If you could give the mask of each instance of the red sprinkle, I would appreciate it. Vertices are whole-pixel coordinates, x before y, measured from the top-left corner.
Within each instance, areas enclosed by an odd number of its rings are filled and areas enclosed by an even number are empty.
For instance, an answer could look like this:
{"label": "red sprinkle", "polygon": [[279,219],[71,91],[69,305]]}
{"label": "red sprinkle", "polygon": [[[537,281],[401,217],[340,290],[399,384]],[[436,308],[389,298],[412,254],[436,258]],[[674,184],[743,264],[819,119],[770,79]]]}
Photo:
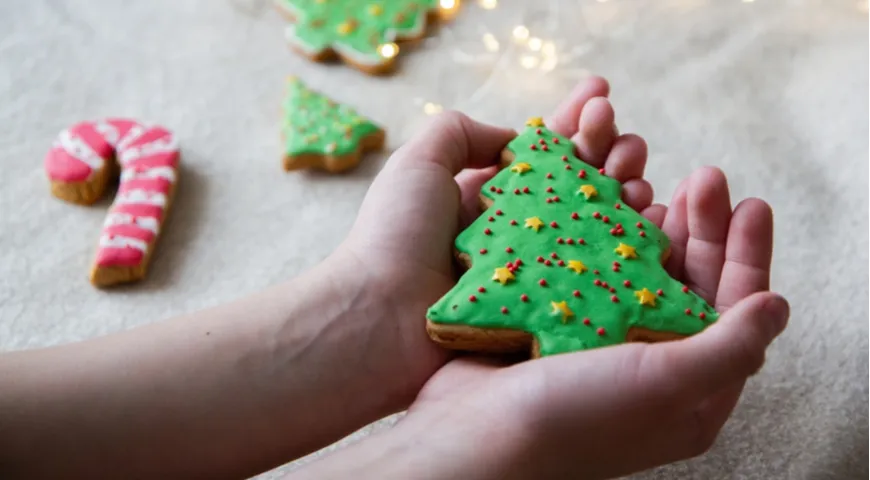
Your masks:
{"label": "red sprinkle", "polygon": [[578,220],[579,218],[579,214],[577,212],[573,212],[571,215],[571,218],[575,220]]}
{"label": "red sprinkle", "polygon": [[658,289],[656,292],[657,295],[660,296],[664,296],[664,293],[662,289]]}
{"label": "red sprinkle", "polygon": [[585,179],[586,177],[586,173],[585,169],[581,169],[579,173],[578,174],[578,178]]}
{"label": "red sprinkle", "polygon": [[602,221],[605,223],[609,223],[610,220],[608,215],[607,217],[606,215],[602,217]]}
{"label": "red sprinkle", "polygon": [[611,228],[609,233],[614,236],[617,235],[618,230],[615,228]]}
{"label": "red sprinkle", "polygon": [[602,282],[598,279],[596,278],[593,283],[594,283],[595,286],[600,286]]}
{"label": "red sprinkle", "polygon": [[494,192],[496,191],[496,187],[495,186],[491,186],[490,189],[490,191]]}
{"label": "red sprinkle", "polygon": [[599,172],[601,175],[605,175],[605,169],[600,167]]}
{"label": "red sprinkle", "polygon": [[567,162],[568,160],[568,159],[567,155],[563,155],[561,158],[561,159],[563,162]]}
{"label": "red sprinkle", "polygon": [[603,328],[605,327],[599,327],[596,331],[599,336],[604,336],[606,332],[607,331]]}
{"label": "red sprinkle", "polygon": [[544,258],[542,256],[538,256],[536,259],[536,260],[538,263],[542,263],[544,262]]}
{"label": "red sprinkle", "polygon": [[468,298],[469,301],[472,302],[476,302],[477,299],[475,295],[470,295]]}
{"label": "red sprinkle", "polygon": [[594,275],[600,275],[600,271],[598,269],[594,269],[593,272]]}
{"label": "red sprinkle", "polygon": [[488,220],[489,222],[493,222],[495,220],[494,217],[490,216],[489,215]]}
{"label": "red sprinkle", "polygon": [[507,307],[502,306],[504,307],[501,307],[501,313],[504,314],[508,314],[509,312],[507,308]]}
{"label": "red sprinkle", "polygon": [[515,194],[519,195],[521,192],[519,188],[517,188],[514,190],[514,194]]}
{"label": "red sprinkle", "polygon": [[586,242],[585,241],[583,238],[578,238],[577,243],[581,245],[585,245]]}
{"label": "red sprinkle", "polygon": [[691,309],[687,308],[686,310],[685,308],[685,314],[687,315],[691,315],[692,313]]}
{"label": "red sprinkle", "polygon": [[503,211],[499,209],[500,210],[496,210],[495,214],[499,216],[503,215]]}
{"label": "red sprinkle", "polygon": [[644,227],[642,222],[637,222],[636,225],[637,228],[642,229],[644,228],[642,227]]}
{"label": "red sprinkle", "polygon": [[540,279],[538,283],[539,283],[540,286],[547,286],[547,282],[544,278]]}
{"label": "red sprinkle", "polygon": [[557,263],[558,266],[564,266],[565,264],[566,263],[562,260],[559,260]]}
{"label": "red sprinkle", "polygon": [[527,193],[526,194],[530,193],[530,190],[528,186],[527,186],[523,188],[523,193]]}
{"label": "red sprinkle", "polygon": [[552,228],[556,228],[558,227],[558,223],[556,221],[552,221],[550,224],[550,225]]}
{"label": "red sprinkle", "polygon": [[546,189],[547,194],[548,193],[552,193],[553,192],[553,188],[550,186],[549,185]]}
{"label": "red sprinkle", "polygon": [[627,287],[631,287],[632,285],[631,281],[629,280],[625,280],[623,283],[624,286]]}
{"label": "red sprinkle", "polygon": [[597,211],[592,214],[593,218],[597,219],[601,218],[601,216],[600,212]]}
{"label": "red sprinkle", "polygon": [[559,202],[560,200],[559,196],[555,196],[551,199],[555,202]]}
{"label": "red sprinkle", "polygon": [[563,244],[564,241],[562,237],[558,237],[556,240],[556,243],[561,244]]}
{"label": "red sprinkle", "polygon": [[510,221],[510,225],[514,226],[518,224],[516,220],[513,219]]}
{"label": "red sprinkle", "polygon": [[609,288],[609,286],[607,282],[606,281],[602,281],[602,286],[605,288]]}
{"label": "red sprinkle", "polygon": [[571,238],[568,238],[564,241],[568,244],[573,244],[574,242],[575,241]]}
{"label": "red sprinkle", "polygon": [[520,297],[520,300],[523,302],[528,302],[529,298],[526,294],[522,294]]}
{"label": "red sprinkle", "polygon": [[485,287],[481,286],[478,288],[478,292],[483,293],[487,292],[486,291]]}
{"label": "red sprinkle", "polygon": [[513,251],[513,249],[509,246],[505,248],[505,252],[508,253],[512,253]]}
{"label": "red sprinkle", "polygon": [[491,235],[492,233],[491,229],[487,228],[484,230],[484,234],[487,235]]}
{"label": "red sprinkle", "polygon": [[618,266],[613,266],[612,269],[614,272],[618,272],[620,271],[620,267]]}
{"label": "red sprinkle", "polygon": [[615,228],[616,226],[616,228],[621,230],[623,227],[621,223],[616,223]]}
{"label": "red sprinkle", "polygon": [[571,170],[572,168],[570,164],[566,164],[565,166],[565,170]]}
{"label": "red sprinkle", "polygon": [[549,151],[549,148],[545,143],[541,148],[542,151]]}
{"label": "red sprinkle", "polygon": [[552,173],[547,173],[546,176],[547,179],[552,179],[553,177]]}
{"label": "red sprinkle", "polygon": [[537,146],[535,144],[531,144],[533,145],[530,145],[530,150],[537,150]]}
{"label": "red sprinkle", "polygon": [[646,235],[645,231],[640,231],[639,234],[640,237],[645,237]]}
{"label": "red sprinkle", "polygon": [[485,254],[487,253],[487,249],[483,248],[481,248],[479,253],[481,254]]}
{"label": "red sprinkle", "polygon": [[579,297],[581,296],[581,292],[578,290],[574,290],[573,292],[573,296],[575,297]]}
{"label": "red sprinkle", "polygon": [[688,293],[689,291],[689,287],[687,286],[683,286],[682,288],[682,292],[684,293]]}
{"label": "red sprinkle", "polygon": [[618,297],[616,295],[612,295],[614,296],[611,296],[611,302],[616,303],[620,302],[619,301]]}
{"label": "red sprinkle", "polygon": [[542,132],[543,131],[539,128],[535,130],[536,134],[540,135]]}
{"label": "red sprinkle", "polygon": [[514,263],[515,263],[516,266],[520,266],[524,264],[523,263],[521,259],[517,258]]}
{"label": "red sprinkle", "polygon": [[700,314],[698,315],[701,320],[702,318],[702,320],[706,318],[706,314],[704,312],[700,312],[702,313],[698,313]]}
{"label": "red sprinkle", "polygon": [[552,199],[550,198],[546,198],[545,202],[548,203],[552,203]]}
{"label": "red sprinkle", "polygon": [[545,145],[546,143],[545,139],[541,138],[543,139],[539,139],[538,143],[542,145]]}
{"label": "red sprinkle", "polygon": [[547,266],[551,266],[552,264],[552,262],[548,259],[544,261],[544,264]]}
{"label": "red sprinkle", "polygon": [[616,266],[621,266],[621,264],[617,261],[613,261],[613,265]]}
{"label": "red sprinkle", "polygon": [[558,256],[556,252],[552,252],[550,256],[551,258],[556,259],[558,258]]}
{"label": "red sprinkle", "polygon": [[616,291],[616,289],[614,287],[610,287],[609,290],[610,293],[615,293]]}
{"label": "red sprinkle", "polygon": [[586,316],[583,320],[583,324],[585,325],[589,325],[591,324],[591,320],[587,317]]}
{"label": "red sprinkle", "polygon": [[496,193],[501,194],[503,193],[503,190],[501,188],[497,188]]}
{"label": "red sprinkle", "polygon": [[559,140],[557,137],[553,137],[552,140],[553,143],[555,144],[559,144],[560,141]]}
{"label": "red sprinkle", "polygon": [[616,203],[614,206],[615,209],[621,209],[621,205],[620,203]]}

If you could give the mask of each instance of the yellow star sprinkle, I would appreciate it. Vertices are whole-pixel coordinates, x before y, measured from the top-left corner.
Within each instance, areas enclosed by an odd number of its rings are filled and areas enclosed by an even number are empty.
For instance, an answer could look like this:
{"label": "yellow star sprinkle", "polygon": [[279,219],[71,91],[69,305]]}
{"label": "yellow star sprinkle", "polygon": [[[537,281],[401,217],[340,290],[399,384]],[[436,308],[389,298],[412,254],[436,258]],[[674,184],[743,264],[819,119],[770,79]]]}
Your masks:
{"label": "yellow star sprinkle", "polygon": [[535,127],[540,127],[544,126],[544,123],[542,117],[531,117],[526,121],[526,126]]}
{"label": "yellow star sprinkle", "polygon": [[536,217],[532,217],[525,220],[525,228],[533,228],[537,233],[544,224],[544,222],[540,218]]}
{"label": "yellow star sprinkle", "polygon": [[637,258],[636,248],[623,243],[620,243],[618,247],[613,251],[616,253],[626,259],[631,258]]}
{"label": "yellow star sprinkle", "polygon": [[383,7],[380,7],[382,6],[375,4],[371,4],[368,8],[369,13],[374,16],[377,16],[383,13]]}
{"label": "yellow star sprinkle", "polygon": [[506,267],[499,267],[494,270],[494,274],[492,279],[499,282],[503,285],[507,284],[510,280],[514,280],[515,278],[514,274]]}
{"label": "yellow star sprinkle", "polygon": [[581,274],[588,270],[588,269],[582,261],[576,260],[569,260],[568,263],[567,268],[579,274]]}
{"label": "yellow star sprinkle", "polygon": [[338,33],[342,35],[347,35],[351,33],[355,30],[356,26],[355,22],[351,21],[347,21],[340,24],[337,28]]}
{"label": "yellow star sprinkle", "polygon": [[512,166],[510,170],[515,173],[522,174],[532,169],[530,164],[525,162],[521,162]]}
{"label": "yellow star sprinkle", "polygon": [[645,287],[641,290],[635,291],[634,294],[638,299],[640,304],[643,305],[655,306],[656,299],[656,295]]}
{"label": "yellow star sprinkle", "polygon": [[574,312],[570,309],[565,301],[557,302],[551,301],[552,312],[550,313],[553,315],[561,315],[561,319],[562,323],[567,323],[568,319],[574,316]]}
{"label": "yellow star sprinkle", "polygon": [[590,184],[586,184],[579,187],[578,192],[583,193],[586,199],[588,200],[598,194],[597,188]]}

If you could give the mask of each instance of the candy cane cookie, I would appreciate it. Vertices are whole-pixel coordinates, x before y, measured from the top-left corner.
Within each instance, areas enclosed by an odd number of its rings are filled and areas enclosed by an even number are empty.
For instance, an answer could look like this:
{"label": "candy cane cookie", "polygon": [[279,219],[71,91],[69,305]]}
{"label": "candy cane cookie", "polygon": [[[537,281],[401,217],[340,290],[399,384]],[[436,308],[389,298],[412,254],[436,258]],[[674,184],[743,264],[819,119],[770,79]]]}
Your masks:
{"label": "candy cane cookie", "polygon": [[179,149],[173,134],[164,127],[144,124],[129,119],[108,119],[95,122],[81,122],[62,131],[46,156],[45,166],[51,185],[51,194],[65,201],[78,204],[92,204],[104,194],[110,181],[119,175],[120,181],[118,191],[109,211],[99,238],[97,251],[90,272],[91,283],[99,287],[141,280],[145,275],[149,261],[173,198],[178,181]]}

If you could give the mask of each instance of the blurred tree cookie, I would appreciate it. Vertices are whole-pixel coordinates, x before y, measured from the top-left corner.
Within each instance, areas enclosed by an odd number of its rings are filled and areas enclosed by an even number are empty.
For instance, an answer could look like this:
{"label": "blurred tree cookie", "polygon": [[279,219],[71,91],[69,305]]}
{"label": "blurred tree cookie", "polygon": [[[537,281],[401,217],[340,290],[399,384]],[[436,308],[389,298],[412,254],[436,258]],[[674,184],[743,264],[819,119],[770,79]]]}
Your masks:
{"label": "blurred tree cookie", "polygon": [[363,153],[384,148],[385,132],[378,126],[349,107],[339,104],[308,88],[298,78],[292,77],[287,80],[287,95],[284,105],[284,120],[282,131],[285,151],[283,164],[286,171],[307,168],[320,168],[335,173],[349,169],[357,165]]}

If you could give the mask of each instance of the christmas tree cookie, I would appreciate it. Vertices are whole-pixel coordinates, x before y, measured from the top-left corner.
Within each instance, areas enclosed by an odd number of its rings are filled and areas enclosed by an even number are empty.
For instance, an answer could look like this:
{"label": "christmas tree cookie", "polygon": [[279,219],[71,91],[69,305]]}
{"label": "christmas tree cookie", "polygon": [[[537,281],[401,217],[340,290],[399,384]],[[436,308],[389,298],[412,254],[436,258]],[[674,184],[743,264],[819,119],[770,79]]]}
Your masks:
{"label": "christmas tree cookie", "polygon": [[391,69],[399,52],[397,41],[417,39],[424,35],[430,17],[452,11],[457,6],[457,1],[445,0],[276,0],[276,6],[292,23],[287,29],[287,38],[292,48],[315,61],[331,60],[337,57],[363,71],[373,74],[385,73]]}
{"label": "christmas tree cookie", "polygon": [[427,329],[432,339],[448,348],[497,352],[531,350],[535,357],[638,341],[659,341],[679,338],[700,332],[719,317],[703,299],[669,276],[662,266],[669,252],[669,239],[655,225],[621,202],[621,184],[575,157],[573,143],[548,129],[538,117],[528,121],[526,129],[508,145],[502,157],[507,166],[481,188],[481,202],[489,208],[455,240],[459,260],[469,268],[454,288],[427,311]]}
{"label": "christmas tree cookie", "polygon": [[334,102],[328,98],[307,88],[298,78],[292,77],[287,80],[287,95],[284,105],[284,121],[282,129],[285,151],[283,165],[287,171],[304,168],[321,168],[335,173],[349,169],[357,165],[363,152],[382,149],[385,139],[385,133],[381,128],[349,107]]}

